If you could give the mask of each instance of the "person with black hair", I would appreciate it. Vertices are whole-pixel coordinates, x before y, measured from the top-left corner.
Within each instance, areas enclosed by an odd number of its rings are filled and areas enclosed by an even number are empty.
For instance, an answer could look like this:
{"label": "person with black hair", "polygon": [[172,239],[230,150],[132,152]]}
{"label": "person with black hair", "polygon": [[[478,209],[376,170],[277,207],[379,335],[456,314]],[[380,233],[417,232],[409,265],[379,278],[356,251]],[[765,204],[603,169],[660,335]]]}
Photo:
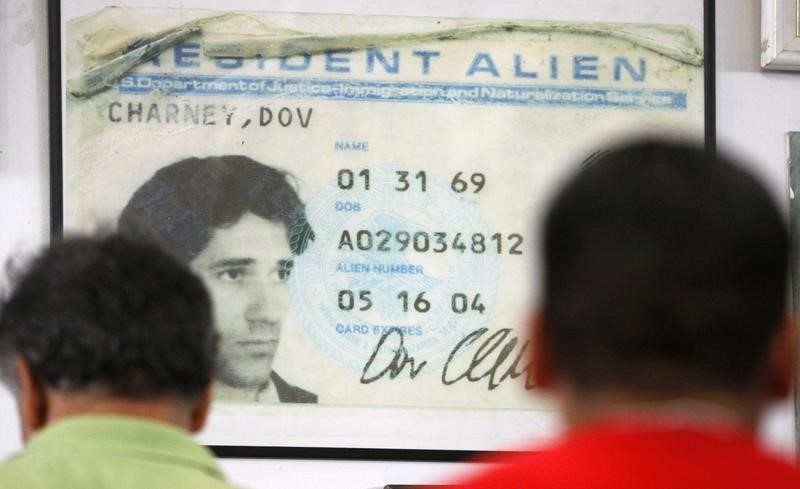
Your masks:
{"label": "person with black hair", "polygon": [[304,207],[290,181],[290,175],[244,156],[227,156],[184,159],[160,169],[133,194],[119,218],[119,230],[124,234],[153,241],[193,269],[205,282],[213,297],[215,320],[221,334],[218,383],[214,392],[218,399],[243,402],[279,402],[316,403],[317,395],[289,383],[272,369],[282,327],[289,310],[289,299],[287,285],[295,258],[303,253],[315,236],[305,217]]}
{"label": "person with black hair", "polygon": [[194,442],[188,434],[203,428],[210,405],[218,337],[212,321],[211,300],[202,282],[180,263],[157,248],[114,235],[98,238],[74,238],[55,243],[36,258],[15,280],[15,286],[0,308],[0,377],[16,396],[26,450],[0,465],[0,487],[34,489],[84,489],[167,488],[218,489],[229,488],[211,452]]}
{"label": "person with black hair", "polygon": [[553,202],[544,225],[544,290],[541,309],[532,318],[532,379],[540,389],[549,389],[559,402],[568,427],[566,434],[550,447],[537,447],[534,453],[504,460],[505,464],[460,484],[470,488],[510,487],[620,489],[647,488],[800,488],[800,474],[795,467],[768,455],[757,446],[754,432],[764,406],[771,400],[789,395],[796,361],[796,330],[785,310],[788,243],[786,227],[773,200],[755,179],[729,160],[688,144],[644,141],[601,154],[570,180]]}

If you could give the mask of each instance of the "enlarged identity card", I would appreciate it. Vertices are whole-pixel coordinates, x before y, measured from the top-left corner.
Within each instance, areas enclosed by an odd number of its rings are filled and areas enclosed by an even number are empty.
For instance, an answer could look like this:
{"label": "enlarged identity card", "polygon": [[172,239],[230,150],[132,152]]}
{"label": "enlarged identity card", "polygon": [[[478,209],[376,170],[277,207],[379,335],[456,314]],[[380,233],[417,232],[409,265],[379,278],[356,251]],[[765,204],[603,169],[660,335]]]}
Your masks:
{"label": "enlarged identity card", "polygon": [[698,32],[684,26],[415,18],[190,10],[110,8],[70,21],[67,30],[64,205],[66,231],[88,231],[103,223],[157,241],[201,276],[211,293],[221,340],[216,395],[219,420],[244,416],[253,422],[290,411],[312,420],[315,414],[377,408],[422,414],[435,409],[530,412],[549,409],[527,374],[531,348],[526,325],[539,296],[538,234],[549,197],[582,160],[630,132],[670,135],[701,134],[703,117],[703,54]]}

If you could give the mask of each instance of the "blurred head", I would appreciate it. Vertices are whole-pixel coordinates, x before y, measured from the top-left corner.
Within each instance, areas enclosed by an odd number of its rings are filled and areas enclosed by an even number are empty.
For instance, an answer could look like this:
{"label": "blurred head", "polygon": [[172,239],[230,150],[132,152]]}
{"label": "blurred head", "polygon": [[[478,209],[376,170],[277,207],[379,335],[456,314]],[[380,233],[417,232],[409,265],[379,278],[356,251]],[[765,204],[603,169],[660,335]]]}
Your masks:
{"label": "blurred head", "polygon": [[794,344],[784,310],[788,244],[787,231],[774,202],[753,177],[721,156],[712,156],[691,145],[646,141],[605,153],[576,175],[557,196],[546,218],[544,244],[545,276],[544,308],[537,323],[541,354],[536,369],[539,385],[549,386],[567,383],[580,393],[589,394],[610,390],[621,390],[659,397],[684,396],[707,392],[756,397],[785,396],[790,388]]}
{"label": "blurred head", "polygon": [[242,155],[185,159],[161,169],[134,193],[119,219],[120,232],[151,238],[188,265],[203,278],[213,297],[215,322],[221,334],[218,380],[232,387],[260,387],[268,383],[283,323],[289,310],[289,298],[286,283],[293,265],[293,257],[302,254],[315,235],[306,220],[303,206],[286,173],[262,164]]}
{"label": "blurred head", "polygon": [[33,260],[15,279],[14,287],[0,308],[0,358],[4,380],[18,396],[25,437],[57,416],[56,411],[78,413],[83,407],[113,406],[122,413],[134,410],[131,406],[142,405],[152,410],[163,406],[172,418],[184,420],[186,428],[199,429],[205,419],[217,348],[217,335],[213,326],[210,299],[201,281],[180,263],[156,247],[131,241],[118,235],[98,238],[74,238],[55,243]]}

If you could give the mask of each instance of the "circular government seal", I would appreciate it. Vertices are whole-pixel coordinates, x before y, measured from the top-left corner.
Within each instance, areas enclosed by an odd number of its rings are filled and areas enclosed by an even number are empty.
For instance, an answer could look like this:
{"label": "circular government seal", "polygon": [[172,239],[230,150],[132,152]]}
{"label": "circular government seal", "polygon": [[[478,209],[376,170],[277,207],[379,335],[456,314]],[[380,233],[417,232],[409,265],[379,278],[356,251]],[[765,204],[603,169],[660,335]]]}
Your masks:
{"label": "circular government seal", "polygon": [[[311,199],[306,206],[307,217],[316,234],[315,241],[296,262],[290,287],[293,310],[302,328],[324,353],[350,368],[361,372],[370,358],[379,366],[390,363],[400,345],[419,362],[424,360],[432,367],[443,365],[453,348],[464,336],[484,326],[491,315],[497,289],[498,263],[496,252],[490,243],[491,231],[479,213],[478,206],[452,190],[449,183],[426,174],[420,179],[416,170],[385,165],[368,168],[367,172],[339,174],[339,179]],[[384,336],[392,336],[391,346],[376,350]]]}

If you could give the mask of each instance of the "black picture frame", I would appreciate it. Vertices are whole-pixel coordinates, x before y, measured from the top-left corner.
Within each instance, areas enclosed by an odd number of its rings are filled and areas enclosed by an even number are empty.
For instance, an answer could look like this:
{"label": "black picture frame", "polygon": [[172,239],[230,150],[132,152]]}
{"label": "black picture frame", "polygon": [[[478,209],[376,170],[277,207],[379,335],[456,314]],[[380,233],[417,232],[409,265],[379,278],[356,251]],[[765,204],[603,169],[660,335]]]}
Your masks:
{"label": "black picture frame", "polygon": [[[466,450],[447,450],[307,447],[251,446],[223,446],[213,445],[209,447],[216,456],[222,458],[289,459],[368,461],[422,462],[462,462],[478,460],[485,452]],[[50,227],[51,239],[57,239],[63,236],[63,149],[61,61],[61,0],[48,0],[47,9],[48,37],[48,77],[50,196]],[[707,152],[716,153],[716,29],[715,0],[704,0],[704,144]]]}
{"label": "black picture frame", "polygon": [[47,0],[48,48],[47,58],[48,64],[48,103],[49,121],[48,125],[49,139],[50,195],[49,211],[51,239],[63,237],[63,157],[62,90],[61,75],[62,71],[61,54],[61,0]]}

